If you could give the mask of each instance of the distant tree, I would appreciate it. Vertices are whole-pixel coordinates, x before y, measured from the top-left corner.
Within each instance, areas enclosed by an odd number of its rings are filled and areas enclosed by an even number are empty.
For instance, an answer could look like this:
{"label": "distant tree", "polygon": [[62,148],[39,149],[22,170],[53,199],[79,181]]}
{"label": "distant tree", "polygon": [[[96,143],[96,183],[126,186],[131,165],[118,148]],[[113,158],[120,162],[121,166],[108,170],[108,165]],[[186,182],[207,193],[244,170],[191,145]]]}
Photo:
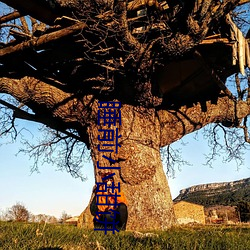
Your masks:
{"label": "distant tree", "polygon": [[72,216],[68,214],[64,211],[63,211],[61,216],[59,220],[60,223],[62,223],[66,221],[68,219],[72,217]]}
{"label": "distant tree", "polygon": [[10,210],[6,209],[4,210],[0,210],[0,221],[6,221],[10,220],[9,216],[8,215],[8,211]]}
{"label": "distant tree", "polygon": [[11,220],[21,222],[25,222],[29,220],[30,214],[26,207],[22,204],[18,202],[10,208],[7,213],[8,220]]}
{"label": "distant tree", "polygon": [[40,214],[36,215],[32,215],[30,219],[31,222],[38,222],[38,223],[47,221],[47,218],[48,216],[44,214]]}
{"label": "distant tree", "polygon": [[54,216],[49,216],[48,221],[48,223],[53,223],[54,224],[58,222],[58,219]]}
{"label": "distant tree", "polygon": [[43,214],[33,215],[34,214],[30,215],[29,221],[31,222],[40,223],[57,223],[58,221],[58,219],[54,216],[47,215]]}
{"label": "distant tree", "polygon": [[36,222],[35,218],[36,220],[36,216],[35,215],[30,213],[29,220],[29,222],[34,222],[32,223]]}
{"label": "distant tree", "polygon": [[4,219],[4,214],[3,210],[0,209],[0,221],[3,221]]}
{"label": "distant tree", "polygon": [[241,222],[250,222],[250,202],[242,201],[237,204],[236,211],[238,212],[240,219]]}

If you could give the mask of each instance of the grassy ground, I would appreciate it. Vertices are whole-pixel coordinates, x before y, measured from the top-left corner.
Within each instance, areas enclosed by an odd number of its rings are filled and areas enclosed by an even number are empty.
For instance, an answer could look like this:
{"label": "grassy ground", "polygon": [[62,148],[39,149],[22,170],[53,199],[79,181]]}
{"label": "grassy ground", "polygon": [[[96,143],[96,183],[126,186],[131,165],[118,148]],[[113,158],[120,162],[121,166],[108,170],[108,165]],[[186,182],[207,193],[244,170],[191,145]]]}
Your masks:
{"label": "grassy ground", "polygon": [[0,249],[6,250],[11,249],[25,250],[40,249],[61,249],[65,250],[70,249],[75,250],[80,249],[95,250],[117,250],[138,249],[149,250],[166,249],[183,250],[187,249],[198,250],[210,250],[214,249],[225,250],[250,250],[250,226],[200,226],[192,227],[172,228],[166,231],[156,232],[150,232],[155,235],[148,235],[151,237],[137,238],[141,236],[136,235],[132,232],[121,232],[113,234],[109,232],[106,236],[103,232],[80,229],[72,226],[58,225],[33,224],[23,223],[0,222]]}

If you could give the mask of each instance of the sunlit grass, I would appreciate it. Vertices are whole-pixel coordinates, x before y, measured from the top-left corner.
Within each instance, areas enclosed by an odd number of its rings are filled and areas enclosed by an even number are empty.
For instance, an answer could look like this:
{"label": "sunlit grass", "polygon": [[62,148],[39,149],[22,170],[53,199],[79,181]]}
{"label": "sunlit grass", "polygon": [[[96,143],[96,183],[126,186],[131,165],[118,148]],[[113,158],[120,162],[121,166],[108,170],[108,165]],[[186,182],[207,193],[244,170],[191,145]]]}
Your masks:
{"label": "sunlit grass", "polygon": [[182,227],[175,227],[165,231],[154,231],[146,237],[144,233],[137,235],[131,231],[113,234],[110,232],[106,235],[102,232],[97,232],[92,230],[80,229],[72,226],[60,225],[49,225],[29,223],[0,222],[0,249],[48,249],[69,249],[90,250],[95,249],[104,250],[141,249],[145,250],[170,249],[183,250],[188,249],[199,250],[210,250],[214,249],[223,250],[245,250],[249,249],[250,243],[250,226],[204,226]]}

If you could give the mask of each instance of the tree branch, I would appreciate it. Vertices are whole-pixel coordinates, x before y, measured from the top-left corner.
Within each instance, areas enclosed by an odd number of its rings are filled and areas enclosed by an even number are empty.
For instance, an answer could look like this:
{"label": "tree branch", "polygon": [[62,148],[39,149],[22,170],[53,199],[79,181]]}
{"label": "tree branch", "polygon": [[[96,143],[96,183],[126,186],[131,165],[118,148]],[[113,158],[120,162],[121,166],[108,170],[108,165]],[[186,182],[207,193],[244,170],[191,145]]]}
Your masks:
{"label": "tree branch", "polygon": [[241,120],[248,116],[250,113],[250,106],[245,102],[240,100],[237,102],[227,96],[219,97],[216,103],[211,103],[211,101],[208,101],[205,103],[207,111],[206,109],[205,112],[200,103],[194,105],[191,107],[182,106],[178,111],[170,111],[162,110],[158,111],[159,119],[161,126],[161,147],[168,145],[180,139],[185,135],[201,128],[205,126],[210,123],[220,123],[229,124],[234,127]]}
{"label": "tree branch", "polygon": [[0,99],[0,104],[1,104],[10,109],[14,111],[13,116],[17,118],[23,119],[35,122],[37,122],[37,117],[34,115],[22,110],[19,108],[5,101]]}
{"label": "tree branch", "polygon": [[70,137],[75,139],[79,141],[82,141],[82,139],[78,136],[65,130],[60,129],[60,127],[56,126],[55,128],[53,123],[48,122],[48,120],[45,121],[42,117],[28,113],[29,112],[24,111],[17,107],[5,101],[0,99],[0,104],[1,104],[10,109],[13,110],[13,117],[14,119],[17,118],[40,123],[44,124],[52,128],[54,127],[56,130],[58,130],[63,133]]}
{"label": "tree branch", "polygon": [[1,2],[3,2],[7,5],[12,7],[26,14],[29,14],[33,17],[39,20],[48,24],[53,24],[55,19],[61,14],[57,14],[55,10],[53,12],[53,7],[49,2],[51,1],[42,1],[24,0],[26,1],[20,0],[1,0]]}
{"label": "tree branch", "polygon": [[15,11],[11,13],[3,16],[1,17],[0,18],[0,24],[11,21],[12,20],[16,19],[22,16],[22,15],[19,11]]}
{"label": "tree branch", "polygon": [[250,0],[240,0],[238,4],[238,6],[245,4],[250,2]]}
{"label": "tree branch", "polygon": [[78,23],[76,24],[58,31],[53,32],[49,34],[42,35],[41,37],[32,39],[28,41],[23,42],[14,46],[10,46],[2,49],[0,51],[0,57],[4,57],[12,54],[17,52],[24,51],[29,48],[34,47],[38,49],[41,48],[42,45],[50,43],[65,37],[68,36],[72,35],[78,32],[81,32],[85,27],[86,29],[86,24],[84,23]]}
{"label": "tree branch", "polygon": [[91,99],[79,97],[77,97],[72,94],[68,94],[57,88],[49,85],[43,82],[32,77],[24,77],[20,79],[13,79],[3,77],[5,78],[0,78],[0,93],[6,93],[11,95],[20,102],[24,103],[27,106],[32,109],[36,116],[40,117],[39,123],[40,122],[56,129],[64,131],[68,128],[78,129],[81,128],[81,129],[85,126],[88,115],[88,106]]}

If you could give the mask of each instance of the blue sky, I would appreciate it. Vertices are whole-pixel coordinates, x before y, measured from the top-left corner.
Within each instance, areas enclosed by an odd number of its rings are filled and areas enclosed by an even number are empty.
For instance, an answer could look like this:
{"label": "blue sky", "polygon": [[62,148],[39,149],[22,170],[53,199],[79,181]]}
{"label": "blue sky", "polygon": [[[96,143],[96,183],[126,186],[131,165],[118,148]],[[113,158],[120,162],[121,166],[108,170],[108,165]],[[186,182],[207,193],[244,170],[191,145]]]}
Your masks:
{"label": "blue sky", "polygon": [[[40,166],[40,173],[36,173],[31,174],[30,169],[32,162],[27,155],[19,154],[15,156],[21,146],[20,142],[0,146],[0,210],[4,211],[13,205],[17,202],[21,202],[34,214],[46,214],[58,217],[65,211],[69,214],[74,215],[79,215],[85,208],[89,200],[94,182],[93,170],[92,163],[88,163],[83,167],[88,180],[83,182],[79,179],[74,179],[67,172],[56,171],[55,167],[47,165]],[[184,142],[189,144],[182,148],[184,158],[194,165],[190,166],[182,166],[181,170],[176,169],[175,178],[169,178],[169,183],[173,199],[177,196],[180,190],[193,185],[207,183],[231,181],[250,177],[250,151],[246,152],[245,157],[245,162],[249,164],[242,166],[237,171],[237,166],[234,162],[223,164],[219,158],[213,164],[213,169],[203,165],[205,159],[203,154],[208,152],[207,142],[200,138],[199,141],[194,140],[192,134],[183,137]],[[33,123],[25,121],[18,121],[19,125],[31,130],[34,136],[31,140],[36,141],[41,134],[37,131],[37,126]],[[0,143],[4,143],[8,140],[1,138]],[[179,142],[174,146],[178,148],[182,146]]]}
{"label": "blue sky", "polygon": [[[63,211],[65,211],[69,214],[74,215],[78,215],[83,210],[87,203],[91,193],[92,188],[94,184],[93,169],[91,164],[86,164],[85,168],[88,179],[84,182],[73,178],[68,173],[56,170],[55,167],[44,164],[45,165],[40,165],[39,173],[36,172],[31,174],[31,167],[33,162],[28,155],[20,154],[16,155],[18,151],[22,146],[20,141],[13,144],[7,144],[0,147],[0,201],[0,209],[2,211],[18,202],[23,203],[32,214],[43,214],[54,215],[59,218]],[[35,133],[37,126],[25,121],[20,121],[20,125],[30,130]],[[37,131],[33,139],[33,142],[37,140],[36,136],[42,135]],[[5,139],[0,139],[0,143],[9,142]]]}

